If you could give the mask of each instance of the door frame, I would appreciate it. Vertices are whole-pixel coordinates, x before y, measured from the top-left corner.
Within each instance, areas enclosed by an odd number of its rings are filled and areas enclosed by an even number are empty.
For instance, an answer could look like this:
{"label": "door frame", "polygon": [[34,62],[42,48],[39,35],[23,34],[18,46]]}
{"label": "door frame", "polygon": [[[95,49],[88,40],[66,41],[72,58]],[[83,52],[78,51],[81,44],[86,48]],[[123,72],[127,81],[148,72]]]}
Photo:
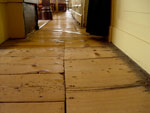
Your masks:
{"label": "door frame", "polygon": [[111,0],[111,16],[110,21],[111,19],[109,31],[108,40],[110,42],[112,42],[113,33],[114,23],[114,18],[115,14],[114,16],[115,4],[115,0]]}

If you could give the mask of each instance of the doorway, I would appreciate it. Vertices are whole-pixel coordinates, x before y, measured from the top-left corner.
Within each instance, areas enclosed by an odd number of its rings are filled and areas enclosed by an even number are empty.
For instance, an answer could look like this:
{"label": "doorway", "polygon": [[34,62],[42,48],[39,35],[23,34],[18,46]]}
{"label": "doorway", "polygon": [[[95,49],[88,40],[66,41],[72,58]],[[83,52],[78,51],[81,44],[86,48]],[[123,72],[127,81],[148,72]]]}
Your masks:
{"label": "doorway", "polygon": [[41,28],[45,25],[51,20],[53,19],[52,14],[52,12],[50,6],[50,0],[39,0],[38,9],[38,22],[39,28]]}
{"label": "doorway", "polygon": [[109,28],[111,19],[111,0],[89,0],[89,6],[88,13],[87,24],[86,31],[91,34],[96,35],[104,36],[108,36],[109,32]]}

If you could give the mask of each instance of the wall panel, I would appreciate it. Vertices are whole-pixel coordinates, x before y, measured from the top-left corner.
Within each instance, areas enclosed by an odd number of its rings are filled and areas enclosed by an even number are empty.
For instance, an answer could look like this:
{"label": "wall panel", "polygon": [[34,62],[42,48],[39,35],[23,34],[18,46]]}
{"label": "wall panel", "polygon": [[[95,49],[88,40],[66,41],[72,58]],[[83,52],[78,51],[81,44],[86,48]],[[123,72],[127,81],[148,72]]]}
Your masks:
{"label": "wall panel", "polygon": [[0,3],[0,44],[6,40],[8,39],[8,35],[7,22],[7,16],[6,13],[7,15],[6,10],[6,4],[2,3]]}
{"label": "wall panel", "polygon": [[148,0],[112,0],[113,2],[113,6],[112,6],[114,10],[112,16],[113,14],[112,21],[112,29],[113,27],[112,34],[112,42],[119,48],[124,52],[131,58],[140,66],[149,73],[150,73],[150,1]]}

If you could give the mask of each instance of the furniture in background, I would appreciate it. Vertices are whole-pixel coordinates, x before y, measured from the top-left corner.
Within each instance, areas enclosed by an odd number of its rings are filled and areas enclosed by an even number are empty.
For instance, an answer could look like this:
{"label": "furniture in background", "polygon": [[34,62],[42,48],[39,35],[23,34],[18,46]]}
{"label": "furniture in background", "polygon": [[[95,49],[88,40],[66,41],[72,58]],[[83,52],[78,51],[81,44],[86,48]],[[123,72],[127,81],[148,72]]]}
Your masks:
{"label": "furniture in background", "polygon": [[38,6],[39,7],[38,10],[38,16],[39,14],[38,18],[39,16],[39,20],[52,20],[53,19],[52,14],[52,12],[50,6],[50,1],[48,0],[42,0],[41,4],[40,2]]}

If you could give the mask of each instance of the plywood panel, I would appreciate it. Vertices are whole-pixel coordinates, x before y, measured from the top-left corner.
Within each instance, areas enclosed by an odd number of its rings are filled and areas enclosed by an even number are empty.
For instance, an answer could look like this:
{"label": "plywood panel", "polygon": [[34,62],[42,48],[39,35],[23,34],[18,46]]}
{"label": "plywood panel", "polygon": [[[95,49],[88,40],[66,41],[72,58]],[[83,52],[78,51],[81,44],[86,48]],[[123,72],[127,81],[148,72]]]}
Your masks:
{"label": "plywood panel", "polygon": [[0,78],[0,98],[0,102],[25,102],[42,101],[64,101],[64,85],[63,76],[59,74],[37,74],[35,75],[1,75]]}

